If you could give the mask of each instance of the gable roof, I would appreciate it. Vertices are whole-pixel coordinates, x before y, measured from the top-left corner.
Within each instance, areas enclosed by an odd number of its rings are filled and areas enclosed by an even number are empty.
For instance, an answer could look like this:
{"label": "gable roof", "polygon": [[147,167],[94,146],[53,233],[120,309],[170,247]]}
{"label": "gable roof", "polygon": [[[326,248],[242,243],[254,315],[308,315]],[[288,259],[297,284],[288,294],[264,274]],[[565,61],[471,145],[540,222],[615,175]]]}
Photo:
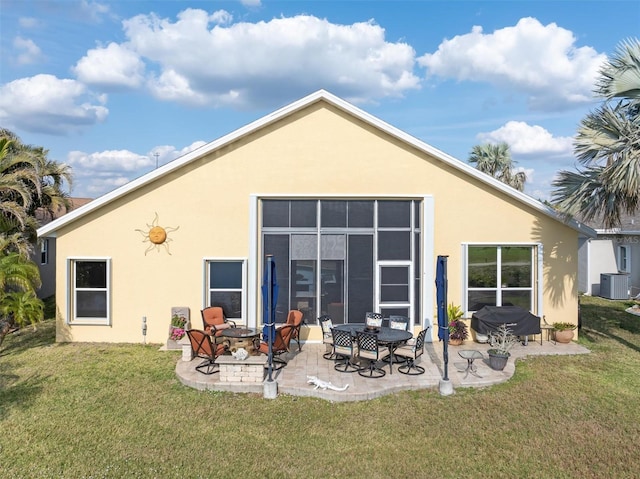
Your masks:
{"label": "gable roof", "polygon": [[278,121],[317,102],[323,101],[392,136],[450,166],[494,188],[528,206],[590,237],[596,237],[595,231],[586,225],[573,219],[565,221],[550,207],[461,161],[394,127],[338,97],[324,90],[319,90],[311,94],[182,156],[94,200],[89,203],[38,229],[38,237],[55,236],[58,229],[71,223],[77,219],[159,178],[175,171],[187,164]]}

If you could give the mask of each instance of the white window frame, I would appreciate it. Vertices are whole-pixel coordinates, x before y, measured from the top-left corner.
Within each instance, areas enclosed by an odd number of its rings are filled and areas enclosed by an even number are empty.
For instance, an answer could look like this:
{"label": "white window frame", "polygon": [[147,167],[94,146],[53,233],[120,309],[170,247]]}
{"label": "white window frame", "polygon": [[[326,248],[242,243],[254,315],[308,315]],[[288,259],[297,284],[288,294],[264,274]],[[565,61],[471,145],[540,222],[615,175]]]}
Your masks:
{"label": "white window frame", "polygon": [[618,245],[617,258],[618,268],[619,272],[627,273],[631,273],[631,249],[629,245]]}
{"label": "white window frame", "polygon": [[42,241],[40,251],[41,255],[40,262],[41,265],[45,265],[49,263],[49,240],[50,239],[46,238]]}
{"label": "white window frame", "polygon": [[[100,325],[111,326],[111,257],[71,257],[67,259],[67,277],[68,291],[67,306],[66,323],[72,325]],[[76,291],[89,291],[91,290],[100,291],[106,291],[106,317],[77,317],[76,300]],[[106,262],[106,288],[76,288],[76,264],[83,262]]]}
{"label": "white window frame", "polygon": [[[461,302],[466,315],[470,315],[468,300],[468,247],[484,246],[500,248],[505,247],[528,247],[532,248],[531,261],[531,273],[532,275],[530,288],[505,288],[508,290],[531,290],[531,312],[539,316],[543,315],[543,299],[542,295],[543,281],[543,264],[542,244],[538,243],[462,243],[464,261],[462,263],[462,298]],[[501,274],[501,254],[497,259],[497,286],[496,284],[497,303],[501,302],[502,295],[498,293],[502,290],[500,274]]]}
{"label": "white window frame", "polygon": [[215,288],[215,291],[223,291],[233,292],[240,291],[242,296],[241,306],[242,310],[242,317],[238,318],[229,316],[228,319],[232,320],[237,323],[247,324],[248,310],[248,304],[247,300],[248,296],[247,287],[248,282],[247,275],[247,258],[245,257],[232,258],[214,257],[209,257],[203,259],[203,299],[202,303],[204,308],[210,306],[210,300],[212,288],[210,286],[209,267],[210,263],[223,262],[229,262],[242,263],[242,284],[241,289],[235,288]]}

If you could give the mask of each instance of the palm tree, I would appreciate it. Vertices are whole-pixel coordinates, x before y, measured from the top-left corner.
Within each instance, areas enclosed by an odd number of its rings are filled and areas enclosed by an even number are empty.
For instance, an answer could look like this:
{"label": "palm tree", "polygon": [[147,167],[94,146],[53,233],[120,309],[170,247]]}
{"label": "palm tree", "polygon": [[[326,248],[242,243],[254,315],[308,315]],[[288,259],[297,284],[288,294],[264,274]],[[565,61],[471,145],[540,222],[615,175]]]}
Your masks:
{"label": "palm tree", "polygon": [[504,142],[496,144],[487,143],[473,147],[469,157],[469,163],[474,164],[478,170],[489,175],[514,188],[523,192],[527,177],[525,172],[514,172],[515,161],[511,157],[510,148],[508,144]]}
{"label": "palm tree", "polygon": [[[40,277],[37,265],[19,253],[0,250],[0,314],[0,346],[13,325],[23,326],[28,323],[33,324],[35,330],[35,322],[43,319],[44,304],[36,295],[34,290],[40,286]],[[0,246],[7,246],[0,242]]]}
{"label": "palm tree", "polygon": [[0,130],[0,221],[1,231],[6,232],[13,224],[14,228],[23,229],[27,223],[28,211],[32,203],[31,188],[38,184],[35,164],[28,165],[23,157],[16,152],[13,138],[1,137],[2,132]]}
{"label": "palm tree", "polygon": [[36,324],[44,318],[44,303],[36,295],[33,291],[14,291],[5,295],[0,304],[0,343],[1,346],[5,337],[14,327],[23,327],[30,323],[36,331]]}
{"label": "palm tree", "polygon": [[63,188],[65,183],[71,184],[71,169],[66,165],[57,163],[47,158],[48,150],[23,144],[17,136],[8,130],[0,128],[0,314],[0,344],[12,325],[22,326],[40,321],[43,317],[43,305],[34,292],[41,284],[38,266],[30,260],[30,254],[36,241],[37,216],[52,215],[61,209],[69,207],[68,195]]}
{"label": "palm tree", "polygon": [[5,294],[12,291],[35,291],[41,284],[39,270],[36,264],[16,252],[0,253],[0,305]]}
{"label": "palm tree", "polygon": [[25,258],[30,257],[31,251],[31,245],[25,242],[22,233],[16,232],[9,234],[4,234],[0,233],[0,256],[3,256],[11,252],[15,252]]}
{"label": "palm tree", "polygon": [[[7,129],[0,129],[0,141],[5,144],[4,155],[8,163],[5,167],[0,166],[0,178],[8,173],[21,172],[23,176],[19,179],[23,182],[23,199],[17,202],[26,210],[26,215],[35,219],[37,214],[51,218],[62,210],[68,210],[70,206],[70,201],[67,193],[64,188],[65,184],[71,186],[72,182],[71,169],[69,165],[51,160],[47,157],[48,151],[43,148],[23,144],[17,136]],[[19,227],[25,232],[25,236],[35,239],[36,222],[20,222]]]}
{"label": "palm tree", "polygon": [[41,321],[44,317],[44,304],[36,295],[33,291],[17,291],[6,294],[0,306],[0,311],[5,317],[9,317],[16,326],[22,327],[31,324],[36,331],[36,323]]}
{"label": "palm tree", "polygon": [[634,214],[640,204],[640,42],[636,39],[621,42],[614,56],[603,65],[594,92],[604,99],[602,106],[587,115],[581,122],[574,144],[574,150],[583,168],[577,172],[561,171],[553,183],[554,189],[552,200],[561,212],[568,216],[580,216],[585,222],[601,218],[607,227],[618,226],[622,213]]}

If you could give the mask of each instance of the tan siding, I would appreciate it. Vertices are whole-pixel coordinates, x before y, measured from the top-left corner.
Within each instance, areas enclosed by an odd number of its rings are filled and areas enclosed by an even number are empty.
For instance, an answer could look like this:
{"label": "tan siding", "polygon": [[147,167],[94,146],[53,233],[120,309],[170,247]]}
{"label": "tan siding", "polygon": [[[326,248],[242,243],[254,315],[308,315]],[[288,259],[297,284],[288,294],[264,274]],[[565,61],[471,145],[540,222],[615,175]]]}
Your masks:
{"label": "tan siding", "polygon": [[[172,306],[189,306],[195,326],[201,326],[199,311],[202,306],[203,257],[250,257],[249,204],[251,194],[315,196],[361,196],[372,197],[432,195],[435,199],[435,254],[449,254],[450,299],[459,304],[461,288],[461,245],[465,242],[544,242],[548,292],[545,296],[545,308],[554,319],[573,320],[570,316],[578,308],[575,289],[577,233],[488,186],[340,111],[321,102],[190,164],[99,209],[57,232],[57,285],[66,285],[66,258],[72,256],[107,256],[113,259],[113,326],[59,328],[59,338],[83,341],[141,341],[141,318],[146,315],[148,322],[148,341],[165,342]],[[144,254],[147,245],[136,229],[148,230],[157,212],[160,225],[180,228],[169,234],[171,256],[164,248]],[[61,314],[66,315],[66,291],[59,286],[57,299]]]}

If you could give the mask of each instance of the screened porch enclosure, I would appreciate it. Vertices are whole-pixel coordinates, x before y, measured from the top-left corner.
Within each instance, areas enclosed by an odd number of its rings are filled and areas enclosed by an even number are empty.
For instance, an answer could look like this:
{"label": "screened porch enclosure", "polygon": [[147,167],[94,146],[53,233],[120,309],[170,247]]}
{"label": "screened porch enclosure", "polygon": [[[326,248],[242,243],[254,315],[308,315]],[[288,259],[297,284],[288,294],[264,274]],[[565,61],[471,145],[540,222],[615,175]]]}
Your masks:
{"label": "screened porch enclosure", "polygon": [[314,324],[317,317],[327,314],[331,316],[335,324],[364,322],[366,311],[381,311],[385,316],[396,314],[409,317],[412,324],[420,309],[420,219],[421,201],[400,199],[344,200],[296,200],[262,199],[261,220],[262,249],[265,255],[273,254],[276,259],[279,294],[276,311],[277,321],[283,321],[290,309],[302,310],[306,324]]}

